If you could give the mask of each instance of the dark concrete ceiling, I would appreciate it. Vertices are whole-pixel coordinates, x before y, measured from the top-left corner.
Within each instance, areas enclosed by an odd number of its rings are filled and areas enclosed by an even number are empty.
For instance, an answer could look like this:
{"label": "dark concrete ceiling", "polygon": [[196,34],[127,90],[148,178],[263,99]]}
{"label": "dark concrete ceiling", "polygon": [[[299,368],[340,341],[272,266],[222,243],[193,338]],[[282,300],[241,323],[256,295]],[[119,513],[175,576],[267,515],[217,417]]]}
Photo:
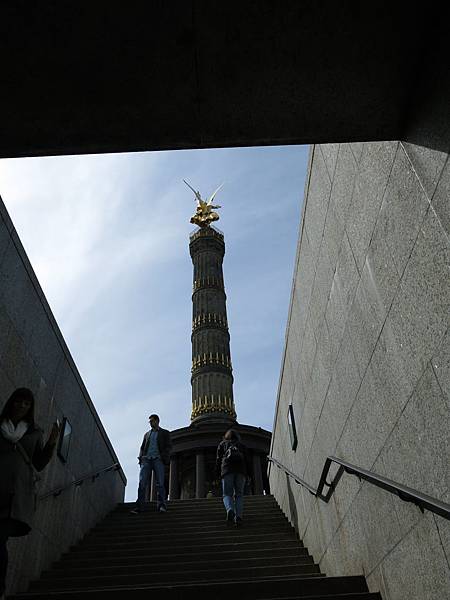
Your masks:
{"label": "dark concrete ceiling", "polygon": [[168,0],[122,3],[75,0],[38,1],[14,0],[0,4],[1,81],[0,108],[0,157],[236,146],[392,139],[399,139],[429,100],[435,76],[424,86],[422,77],[430,77],[430,64],[442,72],[443,66],[436,26],[430,31],[431,19],[415,11],[410,3],[280,0],[266,1]]}

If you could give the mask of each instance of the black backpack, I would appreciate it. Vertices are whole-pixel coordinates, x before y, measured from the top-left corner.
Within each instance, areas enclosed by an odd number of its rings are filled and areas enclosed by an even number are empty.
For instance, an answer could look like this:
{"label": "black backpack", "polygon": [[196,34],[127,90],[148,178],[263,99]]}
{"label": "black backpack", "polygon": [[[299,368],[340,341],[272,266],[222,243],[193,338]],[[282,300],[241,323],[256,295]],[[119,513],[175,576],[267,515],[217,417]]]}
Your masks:
{"label": "black backpack", "polygon": [[243,462],[243,454],[239,447],[236,443],[231,443],[226,450],[224,456],[224,463],[228,465],[235,465],[239,464]]}

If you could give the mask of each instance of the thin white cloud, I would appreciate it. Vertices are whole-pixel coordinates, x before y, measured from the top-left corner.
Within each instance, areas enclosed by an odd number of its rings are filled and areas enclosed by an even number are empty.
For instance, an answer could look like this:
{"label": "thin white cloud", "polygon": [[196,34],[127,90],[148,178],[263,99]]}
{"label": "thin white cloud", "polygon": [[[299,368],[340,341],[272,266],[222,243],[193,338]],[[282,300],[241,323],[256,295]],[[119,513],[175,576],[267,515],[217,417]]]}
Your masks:
{"label": "thin white cloud", "polygon": [[162,424],[172,429],[190,424],[190,345],[192,265],[188,251],[189,219],[195,208],[192,194],[181,181],[185,178],[206,197],[224,180],[225,185],[216,199],[222,206],[219,228],[224,231],[227,247],[224,265],[228,302],[232,356],[235,369],[235,395],[240,422],[269,428],[272,422],[290,290],[303,180],[307,162],[307,148],[277,148],[171,152],[7,160],[0,161],[0,191],[75,360],[128,477],[127,499],[135,498],[137,481],[136,456],[150,410],[161,414]]}

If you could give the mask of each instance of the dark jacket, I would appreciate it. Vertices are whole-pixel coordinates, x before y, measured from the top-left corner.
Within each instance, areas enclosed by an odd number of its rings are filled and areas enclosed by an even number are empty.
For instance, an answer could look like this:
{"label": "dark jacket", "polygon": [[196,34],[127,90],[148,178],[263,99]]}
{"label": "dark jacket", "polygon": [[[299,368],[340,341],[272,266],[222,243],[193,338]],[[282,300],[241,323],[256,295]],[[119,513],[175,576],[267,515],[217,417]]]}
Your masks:
{"label": "dark jacket", "polygon": [[[159,453],[164,464],[169,464],[170,460],[170,456],[172,445],[170,433],[169,431],[159,427],[158,432],[157,442]],[[142,458],[147,452],[150,439],[150,431],[145,433],[141,446],[139,454],[139,462],[141,462]]]}
{"label": "dark jacket", "polygon": [[[216,472],[219,477],[223,477],[230,473],[241,473],[245,475],[251,472],[247,450],[240,440],[224,440],[218,445],[216,456]],[[241,461],[233,463],[228,462],[225,457],[228,448],[233,445],[237,446],[243,457]]]}
{"label": "dark jacket", "polygon": [[36,506],[36,486],[38,478],[37,472],[43,470],[50,460],[55,448],[55,444],[43,444],[43,431],[35,426],[31,426],[17,444],[10,442],[0,433],[0,519],[12,519],[14,527],[10,535],[19,536],[25,535],[31,530]]}

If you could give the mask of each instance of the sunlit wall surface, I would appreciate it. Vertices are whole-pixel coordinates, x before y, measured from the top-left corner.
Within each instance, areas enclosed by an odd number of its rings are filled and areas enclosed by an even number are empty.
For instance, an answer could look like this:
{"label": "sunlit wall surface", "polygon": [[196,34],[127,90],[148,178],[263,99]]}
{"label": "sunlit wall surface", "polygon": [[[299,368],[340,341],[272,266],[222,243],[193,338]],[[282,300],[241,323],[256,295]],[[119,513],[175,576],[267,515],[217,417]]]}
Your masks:
{"label": "sunlit wall surface", "polygon": [[[450,499],[449,407],[450,231],[449,193],[450,167],[447,153],[395,141],[380,143],[313,145],[311,152],[278,397],[272,455],[316,488],[327,455],[334,455],[448,503]],[[450,590],[449,562],[450,554],[448,523],[401,500],[352,476],[344,475],[330,503],[324,504],[272,466],[270,477],[271,488],[325,574],[365,574],[371,590],[381,591],[384,600],[436,598],[447,597]],[[298,438],[297,450],[291,450],[287,413],[292,403]]]}

